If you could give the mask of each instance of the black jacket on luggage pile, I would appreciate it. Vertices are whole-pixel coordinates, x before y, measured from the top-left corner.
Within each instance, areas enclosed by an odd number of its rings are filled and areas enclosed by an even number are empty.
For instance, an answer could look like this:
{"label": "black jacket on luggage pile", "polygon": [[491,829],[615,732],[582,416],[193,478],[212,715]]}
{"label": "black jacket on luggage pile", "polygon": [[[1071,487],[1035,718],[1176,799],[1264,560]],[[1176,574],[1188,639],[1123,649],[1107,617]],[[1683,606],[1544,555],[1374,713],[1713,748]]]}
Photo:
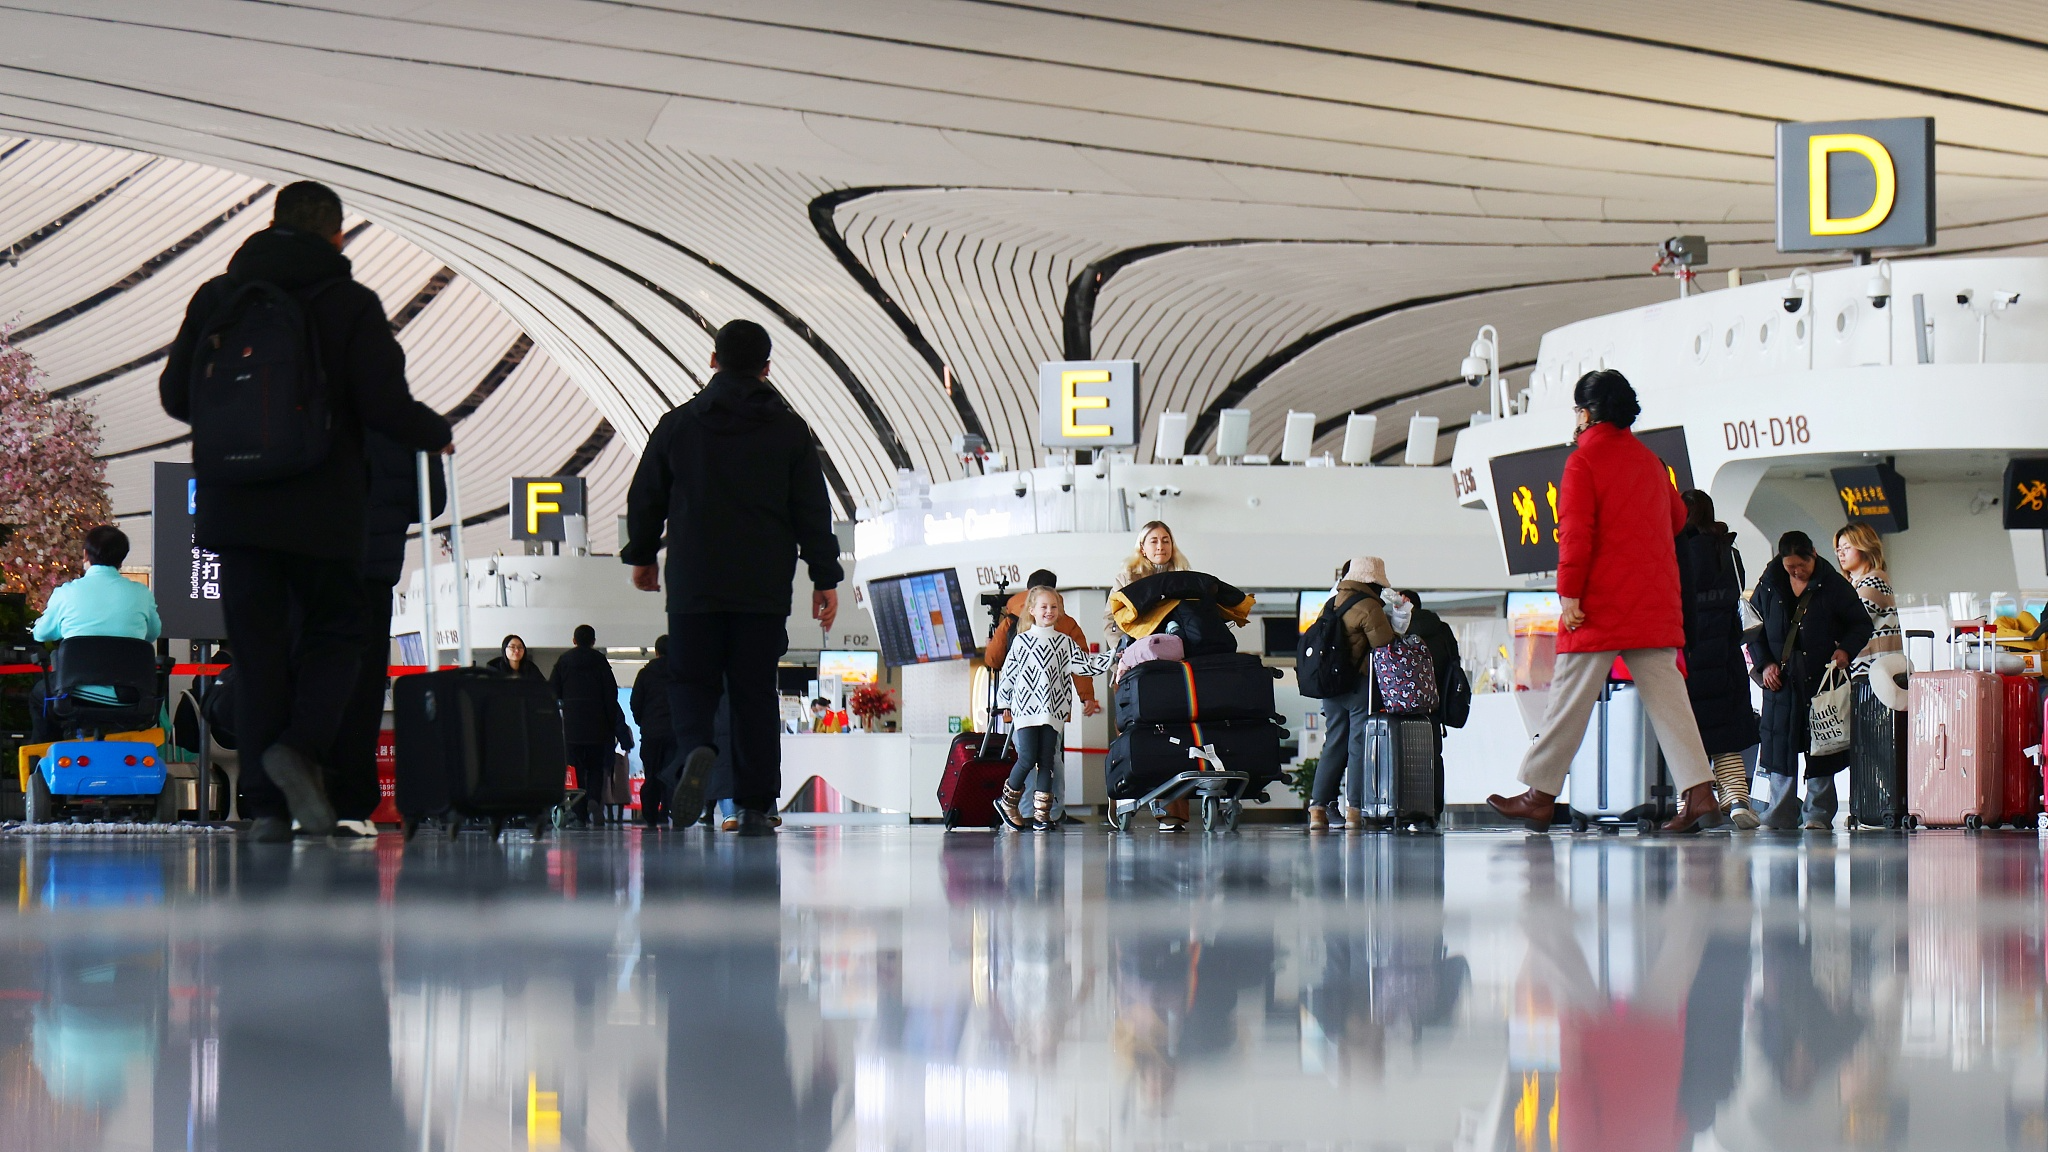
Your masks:
{"label": "black jacket on luggage pile", "polygon": [[565,744],[589,745],[618,743],[630,749],[632,740],[623,729],[623,713],[619,706],[616,678],[604,653],[593,647],[573,647],[556,660],[549,682],[562,706]]}
{"label": "black jacket on luggage pile", "polygon": [[[1872,637],[1873,625],[1853,587],[1825,560],[1817,556],[1810,586],[1813,597],[1798,629],[1798,639],[1780,691],[1764,691],[1759,768],[1779,774],[1791,774],[1797,767],[1797,756],[1808,749],[1808,706],[1828,662],[1837,648],[1854,657]],[[1746,639],[1757,672],[1779,660],[1797,603],[1781,559],[1773,559],[1758,581],[1750,602],[1765,625],[1760,636],[1753,634]],[[1826,771],[1827,765],[1808,765]]]}
{"label": "black jacket on luggage pile", "polygon": [[1758,719],[1751,702],[1751,684],[1743,655],[1740,604],[1743,579],[1733,535],[1718,523],[1713,533],[1688,527],[1677,538],[1685,630],[1686,688],[1708,756],[1744,751],[1760,741]]}
{"label": "black jacket on luggage pile", "polygon": [[1407,635],[1421,640],[1432,658],[1440,700],[1448,699],[1448,687],[1453,671],[1461,667],[1460,654],[1455,632],[1438,614],[1417,605],[1413,608]]}
{"label": "black jacket on luggage pile", "polygon": [[[364,443],[365,428],[386,434],[402,450],[439,450],[452,440],[450,423],[407,392],[404,351],[395,340],[377,294],[350,279],[352,263],[324,238],[275,225],[250,237],[231,259],[226,273],[203,284],[194,294],[168,356],[159,387],[163,411],[180,421],[189,419],[192,364],[199,332],[242,283],[264,281],[299,296],[317,333],[318,353],[327,378],[332,425],[327,457],[306,472],[266,483],[199,485],[195,542],[211,550],[253,548],[354,562],[363,559],[369,482]],[[337,278],[344,281],[327,287],[307,303],[304,289]]]}
{"label": "black jacket on luggage pile", "polygon": [[810,430],[773,389],[758,381],[722,370],[691,400],[664,415],[649,438],[628,493],[628,541],[620,556],[627,565],[653,565],[667,530],[667,608],[672,613],[752,613],[788,615],[796,561],[802,557],[815,589],[830,590],[843,580],[825,480]]}

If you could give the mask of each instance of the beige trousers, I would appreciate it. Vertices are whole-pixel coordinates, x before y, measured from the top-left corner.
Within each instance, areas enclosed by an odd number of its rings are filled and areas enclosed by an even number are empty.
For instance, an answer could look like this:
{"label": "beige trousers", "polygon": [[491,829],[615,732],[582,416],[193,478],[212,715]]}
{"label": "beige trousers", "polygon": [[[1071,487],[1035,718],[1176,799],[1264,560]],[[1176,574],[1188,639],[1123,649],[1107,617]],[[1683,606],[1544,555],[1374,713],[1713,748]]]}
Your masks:
{"label": "beige trousers", "polygon": [[1573,758],[1582,743],[1594,707],[1617,654],[1626,661],[1678,792],[1713,779],[1673,647],[1590,653],[1558,653],[1543,729],[1527,751],[1518,777],[1524,784],[1553,796],[1561,792]]}

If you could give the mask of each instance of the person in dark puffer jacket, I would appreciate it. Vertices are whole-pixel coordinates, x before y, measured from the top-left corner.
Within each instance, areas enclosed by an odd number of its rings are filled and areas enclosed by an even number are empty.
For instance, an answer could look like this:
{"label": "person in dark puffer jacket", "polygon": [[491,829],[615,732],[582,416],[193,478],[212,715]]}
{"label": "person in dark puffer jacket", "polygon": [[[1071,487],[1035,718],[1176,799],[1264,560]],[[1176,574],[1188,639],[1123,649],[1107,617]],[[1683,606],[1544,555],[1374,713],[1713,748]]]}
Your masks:
{"label": "person in dark puffer jacket", "polygon": [[331,409],[327,456],[304,472],[261,483],[198,483],[194,543],[221,556],[223,614],[239,668],[235,726],[244,763],[261,769],[241,773],[255,841],[288,842],[295,817],[302,831],[318,836],[332,832],[336,816],[324,779],[361,664],[369,477],[363,433],[382,432],[405,450],[444,450],[453,440],[449,421],[408,395],[404,358],[376,292],[352,280],[350,260],[342,254],[342,203],[330,188],[304,180],[277,192],[272,226],[245,240],[223,274],[197,289],[167,355],[158,393],[166,415],[190,423],[194,365],[202,331],[247,282],[267,282],[298,298],[310,323]]}
{"label": "person in dark puffer jacket", "polygon": [[1759,821],[1751,806],[1748,772],[1743,753],[1758,743],[1759,730],[1742,649],[1740,602],[1745,581],[1731,531],[1715,519],[1714,501],[1702,490],[1683,492],[1688,523],[1677,539],[1685,618],[1687,689],[1704,746],[1712,762],[1721,807],[1738,829],[1754,829]]}
{"label": "person in dark puffer jacket", "polygon": [[[1772,779],[1772,798],[1763,820],[1764,826],[1786,831],[1803,825],[1815,831],[1831,827],[1838,810],[1834,776],[1848,765],[1847,752],[1818,757],[1807,754],[1809,709],[1813,695],[1830,661],[1845,670],[1874,634],[1874,626],[1850,582],[1816,553],[1810,537],[1795,530],[1780,537],[1777,557],[1764,569],[1750,600],[1764,627],[1747,638],[1751,662],[1764,687],[1759,768]],[[1781,662],[1800,595],[1810,592],[1813,596],[1799,622],[1789,660]],[[1797,780],[1800,756],[1806,755],[1807,799],[1802,807],[1798,798]]]}

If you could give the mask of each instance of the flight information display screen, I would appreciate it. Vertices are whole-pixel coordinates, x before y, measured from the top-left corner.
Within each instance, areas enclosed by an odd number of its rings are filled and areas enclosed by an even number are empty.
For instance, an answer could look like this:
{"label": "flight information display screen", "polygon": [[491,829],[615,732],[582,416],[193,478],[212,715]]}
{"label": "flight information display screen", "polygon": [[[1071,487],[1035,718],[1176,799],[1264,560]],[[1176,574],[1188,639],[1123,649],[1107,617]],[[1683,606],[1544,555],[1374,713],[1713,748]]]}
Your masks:
{"label": "flight information display screen", "polygon": [[944,569],[872,581],[868,587],[869,608],[875,622],[884,660],[890,667],[969,658],[978,649],[956,570]]}

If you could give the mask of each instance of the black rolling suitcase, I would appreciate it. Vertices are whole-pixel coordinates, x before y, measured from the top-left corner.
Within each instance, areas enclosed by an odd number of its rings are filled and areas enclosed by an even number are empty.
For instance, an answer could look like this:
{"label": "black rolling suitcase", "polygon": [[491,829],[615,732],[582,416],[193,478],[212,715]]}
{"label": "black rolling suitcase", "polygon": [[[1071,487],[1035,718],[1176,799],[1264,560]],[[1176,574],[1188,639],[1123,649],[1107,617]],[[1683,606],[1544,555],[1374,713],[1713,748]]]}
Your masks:
{"label": "black rolling suitcase", "polygon": [[508,817],[533,817],[536,833],[545,825],[545,817],[563,801],[567,766],[559,708],[547,684],[474,668],[445,670],[400,677],[394,681],[395,801],[408,839],[424,817],[445,819],[452,837],[466,817],[489,817],[495,832]]}
{"label": "black rolling suitcase", "polygon": [[1274,682],[1281,672],[1266,666],[1257,654],[1234,653],[1194,657],[1184,661],[1151,660],[1136,664],[1122,674],[1114,690],[1114,715],[1119,729],[1138,724],[1193,721],[1264,720],[1275,712]]}
{"label": "black rolling suitcase", "polygon": [[1438,825],[1444,802],[1444,779],[1436,749],[1434,721],[1426,717],[1380,714],[1369,716],[1359,739],[1363,754],[1350,764],[1346,791],[1368,819],[1388,822],[1396,826],[1423,825],[1433,828]]}
{"label": "black rolling suitcase", "polygon": [[1186,723],[1137,723],[1124,728],[1109,747],[1105,777],[1109,797],[1120,800],[1137,800],[1179,773],[1203,769],[1203,763],[1188,757],[1190,747],[1213,745],[1224,770],[1249,774],[1246,799],[1257,799],[1265,787],[1281,778],[1281,740],[1285,731],[1269,717],[1253,720]]}
{"label": "black rolling suitcase", "polygon": [[1899,828],[1906,811],[1905,767],[1908,713],[1894,710],[1877,699],[1865,680],[1855,682],[1851,714],[1850,785],[1851,818],[1857,826]]}

